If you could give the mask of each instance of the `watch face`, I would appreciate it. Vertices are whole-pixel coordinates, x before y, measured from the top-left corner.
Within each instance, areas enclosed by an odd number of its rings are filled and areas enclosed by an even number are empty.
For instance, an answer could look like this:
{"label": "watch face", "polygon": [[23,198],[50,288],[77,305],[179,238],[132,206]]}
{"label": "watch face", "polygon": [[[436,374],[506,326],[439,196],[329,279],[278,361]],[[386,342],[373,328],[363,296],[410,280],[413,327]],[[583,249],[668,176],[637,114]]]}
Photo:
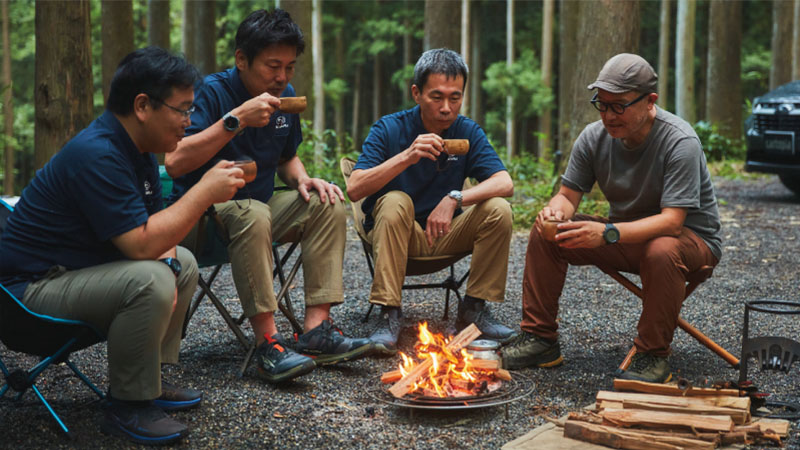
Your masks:
{"label": "watch face", "polygon": [[615,243],[619,241],[620,235],[619,230],[613,227],[609,227],[604,231],[603,236],[604,238],[607,243]]}
{"label": "watch face", "polygon": [[239,119],[236,117],[231,115],[227,115],[229,116],[225,117],[223,123],[227,131],[232,131],[236,130],[239,126]]}

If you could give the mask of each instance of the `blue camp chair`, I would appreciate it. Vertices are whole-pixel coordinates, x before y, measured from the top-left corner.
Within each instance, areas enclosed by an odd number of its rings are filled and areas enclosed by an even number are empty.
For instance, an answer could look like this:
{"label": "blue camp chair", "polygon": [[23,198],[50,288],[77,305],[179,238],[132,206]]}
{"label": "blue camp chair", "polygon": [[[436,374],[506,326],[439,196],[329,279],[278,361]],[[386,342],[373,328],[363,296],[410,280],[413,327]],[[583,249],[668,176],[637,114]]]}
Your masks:
{"label": "blue camp chair", "polygon": [[[41,358],[40,362],[26,371],[21,369],[9,371],[0,354],[0,366],[5,382],[0,388],[0,399],[9,391],[13,390],[17,392],[14,401],[19,401],[28,388],[32,390],[64,432],[71,437],[69,429],[53,409],[37,387],[36,382],[40,374],[53,363],[65,363],[101,400],[105,395],[70,361],[70,354],[95,344],[105,341],[106,337],[90,324],[80,321],[63,319],[32,312],[4,287],[0,284],[0,339],[8,350],[37,356]],[[12,210],[8,204],[0,200],[0,234]]]}
{"label": "blue camp chair", "polygon": [[[204,298],[207,296],[247,352],[237,376],[242,377],[250,362],[255,351],[255,343],[245,335],[241,328],[245,318],[242,314],[236,320],[211,288],[223,265],[229,263],[229,257],[227,251],[227,232],[223,232],[225,226],[219,219],[213,206],[204,213],[198,233],[198,247],[192,250],[200,268],[212,267],[211,273],[204,278],[201,274],[198,280],[200,291],[192,301],[187,311],[187,316],[184,322],[183,334],[185,338],[189,323]],[[284,268],[299,243],[289,243],[288,249],[281,255],[279,249],[283,244],[273,241],[272,246],[274,264],[273,277],[278,279],[281,287],[277,296],[279,308],[288,320],[296,333],[303,333],[303,328],[296,317],[289,292],[289,288],[302,262],[300,254],[289,272],[285,274]],[[159,166],[162,194],[165,200],[172,190],[173,181],[167,173],[164,166]]]}

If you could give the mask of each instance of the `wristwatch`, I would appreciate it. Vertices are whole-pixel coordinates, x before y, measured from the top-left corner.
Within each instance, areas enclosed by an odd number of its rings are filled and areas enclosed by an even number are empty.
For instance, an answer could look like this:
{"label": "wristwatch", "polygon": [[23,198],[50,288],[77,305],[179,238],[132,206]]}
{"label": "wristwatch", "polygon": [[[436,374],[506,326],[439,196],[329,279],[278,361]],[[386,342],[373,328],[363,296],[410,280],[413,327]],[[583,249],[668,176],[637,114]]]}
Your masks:
{"label": "wristwatch", "polygon": [[618,229],[611,223],[607,223],[604,230],[603,235],[604,240],[608,244],[613,244],[618,242],[620,238],[620,233]]}
{"label": "wristwatch", "polygon": [[177,258],[168,257],[158,260],[165,263],[172,271],[176,278],[180,275],[182,268],[181,264]]}
{"label": "wristwatch", "polygon": [[224,128],[228,131],[233,132],[237,131],[240,125],[240,121],[238,117],[234,116],[230,111],[224,115],[222,119]]}
{"label": "wristwatch", "polygon": [[459,209],[462,207],[462,203],[463,197],[462,192],[457,190],[452,190],[446,195],[451,198],[452,198],[457,201],[457,208],[455,209]]}

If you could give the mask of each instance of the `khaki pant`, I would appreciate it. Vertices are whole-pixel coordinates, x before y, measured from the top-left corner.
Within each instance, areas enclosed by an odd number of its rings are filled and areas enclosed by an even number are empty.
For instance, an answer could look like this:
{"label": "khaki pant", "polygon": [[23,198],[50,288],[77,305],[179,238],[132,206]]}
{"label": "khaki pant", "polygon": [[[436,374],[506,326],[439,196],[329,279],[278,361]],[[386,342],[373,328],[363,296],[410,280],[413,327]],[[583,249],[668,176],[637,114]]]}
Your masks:
{"label": "khaki pant", "polygon": [[[183,268],[177,281],[170,268],[162,262],[151,260],[134,261],[126,260],[70,271],[59,266],[51,270],[45,278],[29,285],[23,297],[23,303],[32,311],[61,318],[80,320],[91,324],[108,337],[109,388],[112,397],[121,400],[150,400],[161,396],[161,363],[177,363],[183,323],[191,297],[196,288],[198,275],[196,262],[189,250],[179,247],[177,256]],[[172,308],[177,287],[177,305]]]}
{"label": "khaki pant", "polygon": [[[640,274],[644,298],[642,313],[637,327],[638,335],[633,341],[639,350],[662,356],[668,355],[685,293],[685,278],[687,273],[694,271],[705,265],[716,266],[717,260],[703,240],[685,226],[679,237],[662,236],[640,244],[613,244],[590,249],[566,249],[544,239],[534,227],[531,231],[526,256],[523,285],[523,310],[522,329],[550,340],[557,339],[559,298],[565,281],[568,265],[603,265],[621,271]],[[594,216],[578,215],[572,220],[592,220],[607,223],[608,219]]]}
{"label": "khaki pant", "polygon": [[[234,282],[246,317],[277,310],[277,301],[273,286],[273,265],[272,242],[300,242],[303,262],[305,301],[306,305],[313,305],[343,302],[342,266],[346,237],[346,214],[342,202],[322,204],[316,192],[312,194],[309,202],[305,202],[297,191],[276,193],[266,204],[256,200],[237,200],[215,205],[218,215],[228,230],[230,242],[228,250]],[[198,229],[197,224],[181,244],[189,248],[194,248]]]}
{"label": "khaki pant", "polygon": [[413,201],[402,191],[391,191],[378,199],[372,213],[376,224],[366,237],[372,245],[375,264],[375,274],[370,296],[371,303],[389,306],[401,306],[401,292],[406,270],[408,256],[426,256],[449,255],[472,251],[472,259],[466,295],[494,302],[502,302],[504,298],[510,242],[512,233],[512,215],[509,203],[501,198],[492,198],[467,208],[452,221],[449,233],[435,240],[433,247],[429,247],[422,227],[415,221]]}

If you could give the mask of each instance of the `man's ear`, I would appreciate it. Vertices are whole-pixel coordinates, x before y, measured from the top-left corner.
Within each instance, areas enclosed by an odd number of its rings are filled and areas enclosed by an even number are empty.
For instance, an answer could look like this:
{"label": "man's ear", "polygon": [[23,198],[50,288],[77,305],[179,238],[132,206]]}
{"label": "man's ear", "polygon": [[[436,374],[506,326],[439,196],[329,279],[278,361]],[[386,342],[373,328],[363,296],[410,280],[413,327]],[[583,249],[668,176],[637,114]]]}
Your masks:
{"label": "man's ear", "polygon": [[235,65],[239,71],[245,70],[248,66],[248,62],[247,57],[241,49],[235,49]]}
{"label": "man's ear", "polygon": [[648,97],[648,102],[651,107],[655,105],[659,97],[657,93],[650,93]]}
{"label": "man's ear", "polygon": [[420,100],[421,92],[418,87],[415,84],[411,86],[412,96],[417,104],[419,104]]}
{"label": "man's ear", "polygon": [[133,111],[137,118],[141,122],[145,121],[153,109],[151,104],[150,99],[147,94],[141,93],[135,97],[133,104]]}

